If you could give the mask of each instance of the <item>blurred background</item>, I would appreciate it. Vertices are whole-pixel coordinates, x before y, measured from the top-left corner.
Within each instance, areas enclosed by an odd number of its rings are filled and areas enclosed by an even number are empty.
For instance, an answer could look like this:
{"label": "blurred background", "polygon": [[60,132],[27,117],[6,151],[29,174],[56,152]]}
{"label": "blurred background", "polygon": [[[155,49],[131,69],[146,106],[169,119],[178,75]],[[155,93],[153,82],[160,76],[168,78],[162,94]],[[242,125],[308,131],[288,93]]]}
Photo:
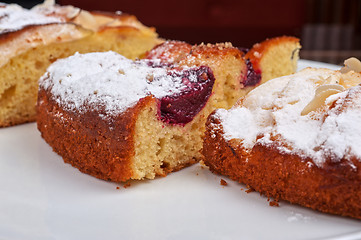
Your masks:
{"label": "blurred background", "polygon": [[[120,11],[136,15],[139,20],[146,25],[155,27],[162,38],[182,40],[194,44],[204,42],[214,43],[227,41],[232,42],[234,46],[250,48],[254,43],[259,42],[267,38],[283,35],[289,35],[299,37],[302,45],[301,58],[338,64],[342,64],[344,59],[353,56],[361,59],[361,0],[259,0],[255,1],[245,0],[184,0],[180,1],[168,0],[120,0],[116,1],[112,0],[58,0],[57,3],[64,5],[72,5],[88,10],[113,11]],[[15,2],[28,8],[43,1],[31,0],[5,1],[6,2]]]}

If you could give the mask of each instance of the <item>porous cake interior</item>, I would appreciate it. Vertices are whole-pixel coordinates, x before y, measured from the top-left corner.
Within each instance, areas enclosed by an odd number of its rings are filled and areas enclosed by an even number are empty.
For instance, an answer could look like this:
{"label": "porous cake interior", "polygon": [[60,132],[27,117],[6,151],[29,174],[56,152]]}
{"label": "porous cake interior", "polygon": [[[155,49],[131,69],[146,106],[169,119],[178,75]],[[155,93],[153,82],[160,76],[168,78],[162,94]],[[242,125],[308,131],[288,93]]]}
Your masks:
{"label": "porous cake interior", "polygon": [[286,41],[281,44],[275,44],[268,49],[261,59],[260,63],[262,70],[262,83],[274,78],[282,76],[291,74],[295,72],[297,68],[297,63],[299,56],[298,52],[300,48],[300,44],[290,41]]}
{"label": "porous cake interior", "polygon": [[202,139],[205,131],[205,122],[209,114],[216,108],[220,107],[227,108],[231,107],[242,94],[242,81],[246,70],[246,66],[239,52],[232,50],[226,54],[220,54],[216,49],[202,54],[202,58],[189,57],[180,62],[180,65],[197,66],[208,65],[212,70],[216,80],[210,97],[206,105],[198,115],[190,122],[184,125],[162,123],[158,116],[158,110],[156,105],[146,109],[139,114],[136,124],[134,142],[135,140],[135,152],[133,168],[133,178],[136,179],[148,178],[152,179],[158,175],[164,175],[169,172],[177,170],[201,160]]}
{"label": "porous cake interior", "polygon": [[158,110],[156,105],[141,112],[138,117],[135,129],[135,152],[133,168],[133,178],[136,179],[148,178],[152,179],[158,175],[164,175],[172,171],[177,170],[201,160],[202,139],[205,131],[205,122],[208,116],[214,109],[219,107],[228,108],[234,105],[234,104],[239,97],[245,94],[242,83],[244,77],[247,70],[246,65],[241,55],[238,51],[230,50],[225,54],[219,54],[218,47],[202,53],[202,58],[188,57],[181,61],[179,65],[194,66],[208,65],[212,70],[216,81],[213,87],[212,94],[206,105],[198,115],[189,123],[185,125],[169,124],[163,123],[158,117]]}
{"label": "porous cake interior", "polygon": [[135,145],[135,152],[132,169],[133,171],[133,179],[141,179],[145,178],[152,179],[158,175],[163,176],[172,171],[178,170],[184,167],[199,161],[201,158],[200,150],[202,146],[202,137],[205,130],[205,120],[212,108],[210,104],[206,105],[204,109],[189,123],[184,126],[176,125],[166,124],[159,120],[158,113],[158,106],[156,104],[147,108],[140,113],[136,122],[134,139]]}
{"label": "porous cake interior", "polygon": [[243,89],[242,81],[244,80],[245,74],[247,70],[244,61],[232,55],[220,61],[221,64],[215,62],[214,73],[215,77],[217,80],[216,85],[213,91],[214,95],[214,108],[228,108],[232,107],[237,100],[242,96],[246,94],[245,89]]}
{"label": "porous cake interior", "polygon": [[49,65],[57,59],[66,57],[72,55],[77,52],[82,53],[113,50],[120,53],[128,58],[135,59],[141,54],[150,49],[157,43],[154,35],[147,35],[128,27],[123,29],[125,35],[120,39],[119,33],[113,33],[118,31],[118,29],[110,30],[75,41],[62,43],[55,43],[48,45],[34,48],[9,60],[5,65],[1,67],[0,76],[0,125],[2,127],[35,120],[36,116],[35,106],[37,97],[38,87],[38,80],[44,73]]}
{"label": "porous cake interior", "polygon": [[208,52],[202,53],[202,58],[187,58],[183,61],[181,63],[189,66],[194,65],[205,65],[209,66],[212,70],[216,80],[215,85],[213,88],[211,99],[211,104],[213,105],[213,109],[218,108],[228,108],[232,107],[239,98],[245,94],[243,87],[242,82],[246,76],[247,67],[240,53],[234,49],[228,50],[229,52],[216,51],[219,50],[217,48],[208,50]]}

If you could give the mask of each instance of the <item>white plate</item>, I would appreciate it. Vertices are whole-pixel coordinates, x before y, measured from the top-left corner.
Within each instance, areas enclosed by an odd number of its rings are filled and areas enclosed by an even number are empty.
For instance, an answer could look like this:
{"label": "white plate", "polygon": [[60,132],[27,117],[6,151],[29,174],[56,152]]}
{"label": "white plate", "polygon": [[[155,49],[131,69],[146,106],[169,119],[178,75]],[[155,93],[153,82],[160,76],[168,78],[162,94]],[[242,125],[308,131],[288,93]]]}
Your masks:
{"label": "white plate", "polygon": [[[132,182],[130,187],[124,189],[122,185],[96,179],[80,172],[62,161],[41,138],[34,123],[14,127],[0,129],[0,239],[120,239],[327,239],[350,239],[361,238],[361,221],[325,214],[283,202],[280,203],[280,207],[270,207],[267,199],[255,192],[245,193],[246,187],[221,176],[215,175],[198,164],[167,176],[150,181]],[[300,68],[307,66],[325,66],[319,63],[300,60]],[[228,182],[228,186],[220,186],[221,177]],[[324,65],[328,67],[339,68],[333,65]]]}

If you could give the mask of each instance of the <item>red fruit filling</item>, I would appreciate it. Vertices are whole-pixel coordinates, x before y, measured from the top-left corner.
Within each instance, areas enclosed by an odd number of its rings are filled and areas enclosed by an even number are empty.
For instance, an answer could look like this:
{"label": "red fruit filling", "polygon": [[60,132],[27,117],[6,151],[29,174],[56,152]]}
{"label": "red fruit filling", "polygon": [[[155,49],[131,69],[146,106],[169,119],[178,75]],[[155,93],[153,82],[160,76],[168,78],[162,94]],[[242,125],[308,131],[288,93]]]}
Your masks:
{"label": "red fruit filling", "polygon": [[[247,58],[245,61],[246,61],[247,69],[247,75],[245,79],[242,82],[244,86],[245,87],[250,86],[254,86],[261,82],[261,70],[259,69],[254,69],[254,66],[250,60],[250,59]],[[247,51],[248,53],[250,49],[246,48],[237,48],[245,54],[247,54]]]}
{"label": "red fruit filling", "polygon": [[245,87],[250,86],[254,86],[260,83],[261,79],[261,71],[258,69],[254,69],[252,62],[251,63],[250,59],[246,59],[247,71],[247,77],[243,82],[243,84]]}
{"label": "red fruit filling", "polygon": [[[215,79],[212,71],[209,67],[201,66],[194,69],[189,69],[179,72],[173,72],[174,76],[183,78],[182,81],[186,87],[181,92],[174,95],[164,97],[160,99],[160,110],[159,112],[161,120],[166,123],[173,124],[177,124],[184,125],[193,120],[193,119],[203,108],[211,95]],[[196,81],[192,80],[196,77]]]}

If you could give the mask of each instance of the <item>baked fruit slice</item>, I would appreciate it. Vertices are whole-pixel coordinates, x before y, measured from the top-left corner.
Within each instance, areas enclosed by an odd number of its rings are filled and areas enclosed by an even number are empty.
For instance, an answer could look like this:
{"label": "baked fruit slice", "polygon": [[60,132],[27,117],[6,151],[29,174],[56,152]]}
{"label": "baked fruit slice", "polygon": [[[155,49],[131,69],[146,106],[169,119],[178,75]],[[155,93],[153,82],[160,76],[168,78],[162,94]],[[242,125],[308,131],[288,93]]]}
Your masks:
{"label": "baked fruit slice", "polygon": [[63,7],[47,3],[28,10],[14,4],[0,4],[0,11],[0,127],[10,126],[35,120],[36,116],[35,108],[37,96],[38,80],[45,72],[47,67],[57,59],[72,55],[76,52],[84,53],[88,52],[113,50],[120,53],[129,58],[134,59],[161,42],[152,28],[145,27],[133,16],[125,14],[92,13],[70,6]]}
{"label": "baked fruit slice", "polygon": [[[219,105],[229,106],[236,101],[228,95],[235,96],[244,88],[242,83],[247,77],[247,67],[243,52],[229,44],[201,45],[192,46],[183,42],[171,41],[156,47],[147,54],[145,59],[132,63],[112,53],[101,54],[77,55],[55,63],[49,69],[40,82],[38,105],[38,127],[43,137],[63,159],[83,171],[99,178],[118,182],[130,179],[152,179],[158,175],[164,175],[199,161],[202,157],[201,150],[207,116]],[[158,86],[167,91],[168,86],[178,82],[177,77],[182,79],[180,87],[187,87],[181,94],[173,91],[161,97],[151,91],[150,88],[161,81],[155,81],[153,74],[147,74],[153,69],[180,69],[176,79],[168,79]],[[87,89],[89,84],[91,88],[86,95],[79,96],[78,92],[67,88],[66,95],[60,95],[58,91],[63,84],[63,79],[73,75],[78,76],[79,68],[83,75],[74,81],[74,86],[78,85],[78,89]],[[74,102],[79,108],[67,108],[69,96],[79,99],[88,104],[82,105]],[[147,67],[132,71],[126,71],[141,63]],[[119,107],[115,113],[105,111],[110,105]],[[109,74],[115,74],[114,81],[107,82]],[[109,91],[99,95],[100,85]],[[100,66],[104,66],[98,74],[92,71]],[[132,104],[121,103],[125,99],[130,99]],[[92,100],[88,100],[88,95],[92,96]],[[60,68],[68,71],[59,72]],[[116,69],[108,68],[109,64]],[[109,104],[103,99],[109,99]],[[88,111],[81,111],[82,107]],[[88,68],[93,63],[94,67]],[[110,94],[115,91],[115,95]],[[96,107],[100,104],[101,108]]]}
{"label": "baked fruit slice", "polygon": [[350,71],[345,73],[323,69],[313,69],[309,68],[295,74],[271,80],[256,88],[243,98],[230,110],[219,109],[210,115],[207,121],[203,148],[204,162],[212,172],[228,176],[232,179],[248,185],[255,190],[275,200],[284,200],[324,212],[357,218],[361,219],[361,169],[361,129],[359,125],[361,118],[361,81],[361,73]]}
{"label": "baked fruit slice", "polygon": [[153,67],[152,62],[145,60],[133,61],[113,52],[99,53],[77,54],[69,58],[57,61],[49,67],[48,71],[40,80],[37,123],[42,136],[65,161],[70,163],[84,172],[102,179],[119,182],[134,179],[153,178],[157,175],[165,175],[169,172],[174,171],[194,163],[198,160],[201,137],[200,125],[204,123],[210,111],[209,99],[215,80],[211,68],[204,66],[183,68],[179,67]]}
{"label": "baked fruit slice", "polygon": [[[51,66],[40,82],[37,123],[42,136],[65,161],[85,172],[99,178],[119,182],[131,179],[152,179],[157,175],[161,176],[199,161],[201,157],[202,137],[204,133],[207,116],[214,110],[215,100],[222,97],[214,94],[215,85],[219,85],[219,79],[215,79],[214,72],[227,63],[231,63],[236,70],[232,72],[229,81],[236,85],[245,77],[246,67],[241,51],[229,45],[218,44],[196,47],[198,51],[197,57],[203,60],[203,64],[194,64],[184,65],[169,62],[165,64],[158,59],[145,59],[132,63],[120,56],[113,53],[78,55],[56,62]],[[68,74],[78,73],[80,68],[85,76],[92,76],[94,67],[87,66],[94,63],[98,66],[108,66],[112,64],[116,69],[115,73],[110,68],[105,68],[97,75],[94,83],[86,78],[73,81],[82,89],[89,84],[93,84],[92,92],[97,92],[98,101],[102,101],[97,87],[102,86],[111,92],[104,95],[115,102],[125,99],[133,100],[132,104],[121,103],[112,105],[121,106],[114,116],[109,112],[103,112],[96,108],[98,103],[86,105],[90,112],[81,112],[77,109],[67,109],[63,103],[67,100],[62,96],[54,97],[60,84],[57,78],[53,78],[53,72],[57,72],[61,69],[67,69],[59,78],[67,78]],[[163,81],[155,80],[153,69],[163,70],[163,75],[167,75],[166,69],[182,69],[175,79],[164,78]],[[219,66],[207,66],[206,61],[211,54],[218,55]],[[168,87],[180,82],[178,78],[182,79],[180,87],[187,87],[180,94]],[[114,83],[106,81],[109,74],[115,74],[120,80]],[[166,91],[167,95],[159,96],[152,91],[156,89]],[[142,69],[128,70],[141,63],[145,65]],[[69,96],[78,96],[73,90],[66,90]],[[116,95],[109,95],[113,90],[117,91]],[[100,105],[108,108],[109,103]],[[137,91],[131,89],[138,86]],[[81,96],[83,100],[88,98]]]}
{"label": "baked fruit slice", "polygon": [[[231,43],[219,44],[203,44],[191,46],[192,45],[179,41],[167,41],[157,46],[147,53],[145,57],[149,59],[158,59],[164,64],[171,63],[176,63],[180,65],[208,65],[214,72],[217,82],[213,92],[215,98],[214,107],[219,108],[231,108],[239,98],[245,95],[255,87],[273,78],[291,74],[296,72],[299,55],[299,51],[301,47],[298,38],[286,36],[273,38],[268,39],[260,43],[255,44],[250,50],[244,49],[235,49]],[[238,81],[233,81],[239,71],[243,71]],[[241,54],[243,60],[241,68],[237,62],[240,57]],[[233,49],[230,51],[224,51],[224,49]],[[229,56],[233,54],[234,58]]]}
{"label": "baked fruit slice", "polygon": [[248,83],[247,81],[246,85],[256,85],[253,83],[261,84],[271,79],[290,74],[296,72],[298,57],[298,53],[301,47],[297,38],[288,36],[282,36],[268,39],[260,43],[256,43],[249,51],[246,51],[246,55],[247,63],[252,65],[253,72],[249,72]]}

